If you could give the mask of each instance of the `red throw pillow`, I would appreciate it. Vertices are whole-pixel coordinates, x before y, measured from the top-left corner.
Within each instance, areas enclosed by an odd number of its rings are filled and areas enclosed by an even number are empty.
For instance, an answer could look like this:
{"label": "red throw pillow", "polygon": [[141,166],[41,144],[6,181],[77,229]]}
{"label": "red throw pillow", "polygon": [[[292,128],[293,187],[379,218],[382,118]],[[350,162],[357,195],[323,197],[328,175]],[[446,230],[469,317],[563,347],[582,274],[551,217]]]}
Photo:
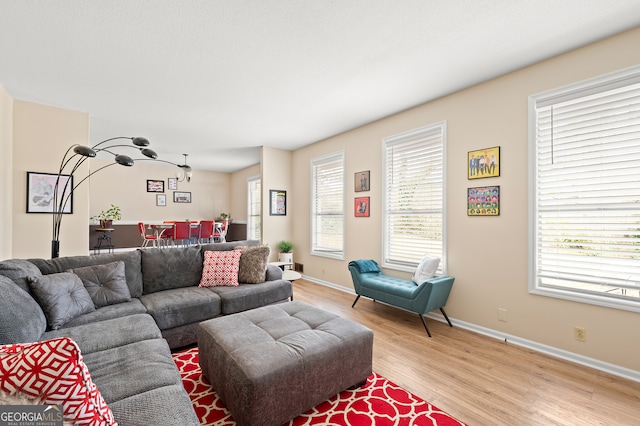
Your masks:
{"label": "red throw pillow", "polygon": [[18,393],[39,399],[42,404],[62,405],[64,409],[64,420],[77,425],[90,425],[117,426],[111,411],[93,382],[76,343],[68,336],[40,342],[0,346],[0,390],[10,394]]}
{"label": "red throw pillow", "polygon": [[229,251],[205,251],[202,277],[200,282],[199,287],[226,286],[238,286],[238,274],[241,254],[242,250],[233,250]]}

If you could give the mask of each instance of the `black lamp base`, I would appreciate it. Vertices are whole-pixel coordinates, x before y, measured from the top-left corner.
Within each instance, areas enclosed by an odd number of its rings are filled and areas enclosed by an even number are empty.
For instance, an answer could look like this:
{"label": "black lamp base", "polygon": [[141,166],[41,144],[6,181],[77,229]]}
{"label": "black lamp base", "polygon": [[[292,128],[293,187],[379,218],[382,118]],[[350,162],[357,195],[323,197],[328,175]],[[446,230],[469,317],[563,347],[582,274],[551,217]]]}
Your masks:
{"label": "black lamp base", "polygon": [[51,258],[58,258],[59,256],[59,248],[60,244],[59,240],[52,240],[51,243]]}

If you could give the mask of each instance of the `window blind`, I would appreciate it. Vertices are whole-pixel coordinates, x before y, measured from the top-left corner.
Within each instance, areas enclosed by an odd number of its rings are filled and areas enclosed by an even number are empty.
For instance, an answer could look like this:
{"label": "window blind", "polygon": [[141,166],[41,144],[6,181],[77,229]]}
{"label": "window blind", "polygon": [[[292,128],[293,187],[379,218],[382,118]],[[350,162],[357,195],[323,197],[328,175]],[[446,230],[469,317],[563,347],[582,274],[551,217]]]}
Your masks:
{"label": "window blind", "polygon": [[247,237],[248,239],[261,240],[261,194],[261,180],[260,176],[257,176],[248,178],[248,210]]}
{"label": "window blind", "polygon": [[344,254],[344,153],[335,154],[312,160],[312,215],[311,219],[312,225],[312,254],[330,257],[342,258]]}
{"label": "window blind", "polygon": [[[383,264],[388,267],[414,268],[426,254],[443,259],[444,251],[444,143],[445,127],[444,123],[440,123],[384,139],[385,179],[384,197]],[[440,273],[444,262],[441,262]]]}
{"label": "window blind", "polygon": [[535,164],[534,261],[534,285],[538,288],[555,289],[600,297],[638,300],[640,285],[640,83],[627,79],[612,79],[623,83],[613,84],[605,79],[583,88],[583,97],[579,89],[572,91],[570,96],[554,95],[535,99]]}

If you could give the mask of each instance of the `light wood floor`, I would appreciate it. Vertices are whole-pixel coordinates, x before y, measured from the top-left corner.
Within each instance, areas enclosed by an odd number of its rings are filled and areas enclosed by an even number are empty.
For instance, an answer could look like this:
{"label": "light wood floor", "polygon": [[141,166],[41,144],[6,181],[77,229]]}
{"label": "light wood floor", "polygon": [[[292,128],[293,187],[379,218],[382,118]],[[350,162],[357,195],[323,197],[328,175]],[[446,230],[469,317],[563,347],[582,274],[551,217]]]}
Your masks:
{"label": "light wood floor", "polygon": [[294,284],[294,299],[304,301],[362,324],[374,330],[373,370],[471,426],[492,425],[617,425],[640,425],[640,384],[455,327],[426,318],[432,337],[428,337],[417,315],[361,297],[353,310],[351,306],[355,297],[348,293],[303,280],[296,280]]}

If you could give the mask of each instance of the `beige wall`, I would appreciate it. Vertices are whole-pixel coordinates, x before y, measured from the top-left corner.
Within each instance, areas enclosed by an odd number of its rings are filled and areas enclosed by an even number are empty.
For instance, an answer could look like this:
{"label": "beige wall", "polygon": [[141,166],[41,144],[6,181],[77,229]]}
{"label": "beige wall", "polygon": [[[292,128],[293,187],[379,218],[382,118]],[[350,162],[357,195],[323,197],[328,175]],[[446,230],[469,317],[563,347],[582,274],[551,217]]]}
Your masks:
{"label": "beige wall", "polygon": [[[262,242],[269,245],[271,249],[271,260],[277,260],[278,251],[276,244],[282,240],[294,240],[295,233],[292,227],[293,218],[300,214],[305,214],[305,210],[296,213],[293,201],[304,194],[298,194],[293,188],[294,179],[292,173],[292,152],[263,146],[261,160],[262,192]],[[270,216],[269,211],[270,201],[269,190],[282,190],[287,191],[286,216]],[[303,230],[297,230],[298,234]]]}
{"label": "beige wall", "polygon": [[[74,144],[87,145],[89,138],[89,114],[15,100],[13,114],[13,154],[12,215],[13,222],[12,257],[42,257],[49,258],[51,254],[52,218],[50,214],[26,214],[26,171],[57,174],[61,160],[67,148]],[[88,219],[88,187],[83,185],[74,192],[73,201],[73,214],[65,214],[62,220],[60,236],[60,256],[87,254],[88,240],[88,232],[78,232],[87,229]],[[81,174],[87,169],[83,166],[77,171]]]}
{"label": "beige wall", "polygon": [[[173,190],[168,189],[168,177],[175,177],[178,170],[176,166],[145,160],[135,161],[132,167],[114,165],[90,177],[90,217],[113,204],[120,206],[122,210],[122,220],[116,223],[161,222],[165,220],[191,220],[214,219],[219,213],[228,211],[230,207],[230,190],[231,174],[193,169],[193,176],[190,182],[184,181],[178,183],[178,192],[191,192],[192,203],[173,203]],[[156,206],[156,193],[146,192],[146,183],[148,179],[165,181],[166,206]],[[94,170],[102,165],[112,163],[113,160],[93,159],[90,166]],[[132,150],[128,153],[126,149],[119,151],[135,158],[142,158]],[[154,148],[152,140],[150,147]]]}
{"label": "beige wall", "polygon": [[[382,138],[443,120],[447,122],[446,170],[447,248],[448,273],[457,277],[447,307],[448,314],[458,320],[634,370],[640,370],[640,328],[631,325],[639,323],[639,314],[528,294],[528,210],[527,103],[529,95],[634,65],[640,62],[640,29],[636,29],[409,110],[296,151],[293,155],[293,176],[290,203],[293,212],[293,238],[299,244],[296,253],[297,261],[304,263],[305,275],[351,289],[352,283],[347,267],[348,260],[360,258],[381,259],[381,188]],[[309,255],[309,164],[312,158],[338,151],[346,150],[346,258],[343,262]],[[466,212],[466,191],[469,186],[500,185],[502,197],[500,217],[467,217]],[[493,146],[501,146],[501,177],[469,181],[466,177],[467,151]],[[371,192],[357,194],[371,196],[371,218],[353,218],[353,173],[371,169]],[[586,344],[573,339],[573,326],[586,327],[588,336]],[[497,308],[508,309],[508,323],[497,320]],[[391,274],[409,278],[409,273],[386,271]]]}
{"label": "beige wall", "polygon": [[[3,200],[11,200],[13,176],[13,126],[12,122],[13,112],[13,100],[0,83],[0,198]],[[0,205],[0,260],[11,256],[12,251],[11,247],[13,235],[12,228],[12,202],[2,202]]]}

